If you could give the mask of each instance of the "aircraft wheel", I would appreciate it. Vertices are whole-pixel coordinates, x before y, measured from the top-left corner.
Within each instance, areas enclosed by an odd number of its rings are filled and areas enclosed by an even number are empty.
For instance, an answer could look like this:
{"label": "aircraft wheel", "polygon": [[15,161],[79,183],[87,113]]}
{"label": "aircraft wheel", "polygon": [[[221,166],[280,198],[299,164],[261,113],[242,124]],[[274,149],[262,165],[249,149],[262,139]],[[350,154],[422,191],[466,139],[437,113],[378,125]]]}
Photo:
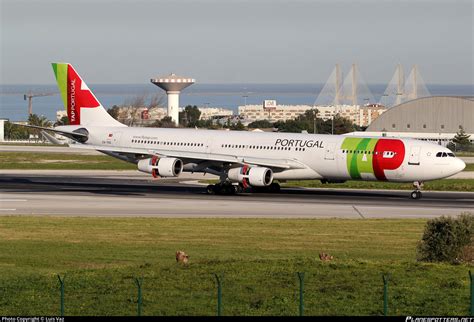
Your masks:
{"label": "aircraft wheel", "polygon": [[271,183],[269,187],[269,192],[276,193],[280,192],[280,185],[278,183],[274,182],[275,183]]}
{"label": "aircraft wheel", "polygon": [[215,194],[215,185],[208,185],[206,189],[207,194]]}
{"label": "aircraft wheel", "polygon": [[239,183],[238,185],[234,185],[234,188],[236,194],[241,193],[243,192],[243,188]]}
{"label": "aircraft wheel", "polygon": [[410,196],[413,199],[419,199],[423,196],[422,195],[421,191],[413,191]]}

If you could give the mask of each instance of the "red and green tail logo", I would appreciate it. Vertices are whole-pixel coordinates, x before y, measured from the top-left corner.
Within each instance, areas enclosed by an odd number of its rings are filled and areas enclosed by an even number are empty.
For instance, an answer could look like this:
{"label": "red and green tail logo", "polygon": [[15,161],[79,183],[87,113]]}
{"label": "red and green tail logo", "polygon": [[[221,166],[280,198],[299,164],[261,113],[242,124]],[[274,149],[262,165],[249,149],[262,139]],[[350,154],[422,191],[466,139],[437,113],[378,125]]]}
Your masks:
{"label": "red and green tail logo", "polygon": [[70,64],[64,63],[53,63],[52,65],[60,92],[62,99],[68,115],[69,121],[71,125],[77,125],[81,124],[81,119],[80,117],[82,108],[94,108],[100,106],[100,104],[78,74]]}

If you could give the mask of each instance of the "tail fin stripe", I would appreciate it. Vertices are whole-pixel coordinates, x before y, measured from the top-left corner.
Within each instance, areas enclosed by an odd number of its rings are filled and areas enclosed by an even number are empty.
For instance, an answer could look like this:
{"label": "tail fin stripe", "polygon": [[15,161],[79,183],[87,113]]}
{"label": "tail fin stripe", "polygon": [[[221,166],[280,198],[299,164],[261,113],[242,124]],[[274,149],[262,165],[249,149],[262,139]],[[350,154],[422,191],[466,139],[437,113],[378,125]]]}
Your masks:
{"label": "tail fin stripe", "polygon": [[91,91],[86,84],[71,65],[66,63],[53,63],[52,65],[56,78],[63,102],[68,114],[69,121],[71,125],[91,125],[114,126],[125,126],[110,116]]}

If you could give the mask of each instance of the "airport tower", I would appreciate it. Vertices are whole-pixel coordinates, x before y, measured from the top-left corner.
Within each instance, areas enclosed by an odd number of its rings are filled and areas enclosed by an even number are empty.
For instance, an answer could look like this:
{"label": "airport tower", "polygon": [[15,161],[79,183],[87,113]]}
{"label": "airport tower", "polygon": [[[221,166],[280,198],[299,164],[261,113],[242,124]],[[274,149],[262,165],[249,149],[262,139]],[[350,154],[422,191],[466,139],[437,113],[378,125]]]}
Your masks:
{"label": "airport tower", "polygon": [[162,89],[166,91],[167,95],[168,107],[168,116],[172,118],[173,122],[178,126],[179,120],[179,95],[182,90],[187,87],[191,85],[195,82],[195,79],[187,78],[178,76],[172,73],[170,75],[153,79],[151,79],[151,82]]}

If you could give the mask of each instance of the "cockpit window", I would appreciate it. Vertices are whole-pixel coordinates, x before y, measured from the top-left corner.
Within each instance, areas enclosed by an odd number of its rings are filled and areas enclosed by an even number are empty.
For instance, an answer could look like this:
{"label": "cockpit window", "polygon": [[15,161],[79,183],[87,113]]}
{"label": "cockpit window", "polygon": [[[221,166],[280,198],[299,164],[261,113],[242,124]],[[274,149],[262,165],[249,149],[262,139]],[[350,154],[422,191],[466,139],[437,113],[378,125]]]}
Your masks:
{"label": "cockpit window", "polygon": [[438,152],[436,155],[436,157],[441,157],[442,156],[442,152]]}
{"label": "cockpit window", "polygon": [[454,153],[447,153],[449,157],[455,157]]}

